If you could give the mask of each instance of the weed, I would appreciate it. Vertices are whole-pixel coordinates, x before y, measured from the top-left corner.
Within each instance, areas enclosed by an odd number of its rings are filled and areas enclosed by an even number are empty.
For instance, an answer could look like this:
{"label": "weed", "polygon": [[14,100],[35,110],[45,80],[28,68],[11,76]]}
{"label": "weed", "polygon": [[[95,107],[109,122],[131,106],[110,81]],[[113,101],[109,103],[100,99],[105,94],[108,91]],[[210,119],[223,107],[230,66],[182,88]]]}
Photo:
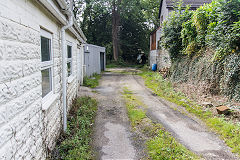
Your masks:
{"label": "weed", "polygon": [[102,76],[98,74],[94,74],[94,75],[89,78],[90,77],[84,77],[83,80],[83,86],[90,87],[90,88],[94,88],[98,86],[99,85],[99,81],[101,77]]}
{"label": "weed", "polygon": [[146,71],[144,71],[138,75],[142,76],[145,80],[145,85],[153,91],[154,93],[163,98],[180,106],[183,106],[189,112],[194,114],[204,121],[209,127],[219,134],[220,134],[221,137],[229,147],[231,147],[233,152],[236,153],[240,154],[240,125],[234,124],[231,122],[226,121],[223,117],[217,117],[212,114],[213,113],[208,110],[203,110],[203,108],[187,98],[184,94],[175,91],[170,81],[164,80],[160,74]]}
{"label": "weed", "polygon": [[61,140],[56,147],[59,153],[59,158],[56,159],[72,160],[74,159],[83,160],[87,160],[94,159],[94,157],[90,144],[92,140],[91,136],[92,134],[93,124],[97,109],[97,104],[96,100],[92,99],[89,97],[83,97],[75,99],[74,101],[68,117],[68,127],[66,133],[62,134],[61,136]]}
{"label": "weed", "polygon": [[124,88],[124,92],[123,94],[126,101],[126,105],[128,113],[129,118],[131,122],[133,129],[138,131],[145,136],[147,152],[150,159],[156,160],[160,160],[185,159],[199,159],[196,155],[187,149],[173,138],[160,124],[156,124],[151,121],[146,115],[146,111],[145,110],[146,106],[132,94],[133,93],[126,88]]}

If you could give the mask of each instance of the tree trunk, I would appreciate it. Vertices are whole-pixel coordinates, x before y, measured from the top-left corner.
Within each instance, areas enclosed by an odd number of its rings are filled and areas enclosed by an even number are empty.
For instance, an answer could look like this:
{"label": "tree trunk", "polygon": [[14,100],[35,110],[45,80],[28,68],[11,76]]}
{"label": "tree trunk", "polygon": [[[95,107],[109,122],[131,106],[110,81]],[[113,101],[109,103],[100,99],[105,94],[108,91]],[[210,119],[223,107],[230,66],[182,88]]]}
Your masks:
{"label": "tree trunk", "polygon": [[[112,37],[113,49],[113,53],[114,61],[118,61],[119,51],[119,38],[118,40],[119,31],[120,15],[120,11],[119,6],[121,2],[121,0],[117,0],[113,0],[112,5]],[[117,3],[115,2],[117,1]]]}

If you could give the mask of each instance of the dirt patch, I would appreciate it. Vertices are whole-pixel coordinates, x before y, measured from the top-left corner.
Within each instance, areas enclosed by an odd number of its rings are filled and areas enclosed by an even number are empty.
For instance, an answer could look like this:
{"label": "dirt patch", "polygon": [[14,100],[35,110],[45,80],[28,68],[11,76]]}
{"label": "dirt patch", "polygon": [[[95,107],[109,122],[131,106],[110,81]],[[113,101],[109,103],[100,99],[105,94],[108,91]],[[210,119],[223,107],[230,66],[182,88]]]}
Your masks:
{"label": "dirt patch", "polygon": [[[206,82],[205,84],[204,82],[197,85],[196,85],[189,83],[184,83],[178,84],[180,83],[174,83],[174,87],[177,92],[181,92],[194,101],[198,104],[202,106],[204,110],[210,110],[214,115],[219,116],[216,109],[217,106],[223,106],[221,105],[228,106],[231,110],[231,111],[229,115],[225,115],[224,117],[229,121],[231,121],[235,123],[239,123],[240,124],[240,103],[233,101],[229,101],[229,99],[228,98],[221,95],[217,95],[209,94],[211,93],[207,90],[208,86]],[[212,108],[207,105],[204,104],[212,104]],[[235,106],[239,106],[239,107],[235,107]]]}

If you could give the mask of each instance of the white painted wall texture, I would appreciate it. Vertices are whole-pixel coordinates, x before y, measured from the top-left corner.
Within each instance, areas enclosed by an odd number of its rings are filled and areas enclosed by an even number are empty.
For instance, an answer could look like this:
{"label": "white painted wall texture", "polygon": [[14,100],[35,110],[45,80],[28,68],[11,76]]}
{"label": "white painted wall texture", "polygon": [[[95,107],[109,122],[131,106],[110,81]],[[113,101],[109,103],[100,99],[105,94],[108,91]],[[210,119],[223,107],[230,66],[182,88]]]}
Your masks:
{"label": "white painted wall texture", "polygon": [[168,51],[162,49],[160,50],[154,50],[150,51],[150,65],[152,68],[152,64],[157,64],[157,69],[160,70],[163,68],[170,68],[171,66],[171,61],[170,56],[168,52]]}
{"label": "white painted wall texture", "polygon": [[[62,76],[61,62],[62,62],[61,55],[60,32],[61,26],[48,11],[34,0],[11,0],[5,1],[1,0],[0,3],[0,160],[18,159],[46,159],[46,150],[54,148],[56,139],[60,132],[62,124],[62,86],[61,82]],[[40,28],[44,28],[52,34],[53,42],[53,94],[48,101],[43,102],[42,95],[41,60],[40,35]],[[68,80],[67,92],[68,110],[72,100],[77,94],[78,85],[77,76],[77,55],[80,50],[76,47],[80,44],[70,32],[66,32],[66,40],[72,43],[73,55],[73,65],[72,74]]]}

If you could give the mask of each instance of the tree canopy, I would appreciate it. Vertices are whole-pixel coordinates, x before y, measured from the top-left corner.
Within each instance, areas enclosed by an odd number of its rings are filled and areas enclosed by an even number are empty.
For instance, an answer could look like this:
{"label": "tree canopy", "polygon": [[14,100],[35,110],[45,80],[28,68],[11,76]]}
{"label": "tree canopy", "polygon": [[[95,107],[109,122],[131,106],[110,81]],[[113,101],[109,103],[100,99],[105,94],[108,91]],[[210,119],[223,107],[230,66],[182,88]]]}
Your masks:
{"label": "tree canopy", "polygon": [[113,46],[117,46],[116,47],[118,54],[118,60],[123,60],[129,62],[135,62],[136,58],[138,54],[143,53],[148,54],[149,50],[149,34],[151,30],[158,26],[158,13],[160,2],[161,0],[97,0],[75,0],[75,14],[79,21],[82,29],[88,39],[88,43],[106,47],[107,57],[110,61],[111,60],[115,59],[114,54],[114,50]]}

